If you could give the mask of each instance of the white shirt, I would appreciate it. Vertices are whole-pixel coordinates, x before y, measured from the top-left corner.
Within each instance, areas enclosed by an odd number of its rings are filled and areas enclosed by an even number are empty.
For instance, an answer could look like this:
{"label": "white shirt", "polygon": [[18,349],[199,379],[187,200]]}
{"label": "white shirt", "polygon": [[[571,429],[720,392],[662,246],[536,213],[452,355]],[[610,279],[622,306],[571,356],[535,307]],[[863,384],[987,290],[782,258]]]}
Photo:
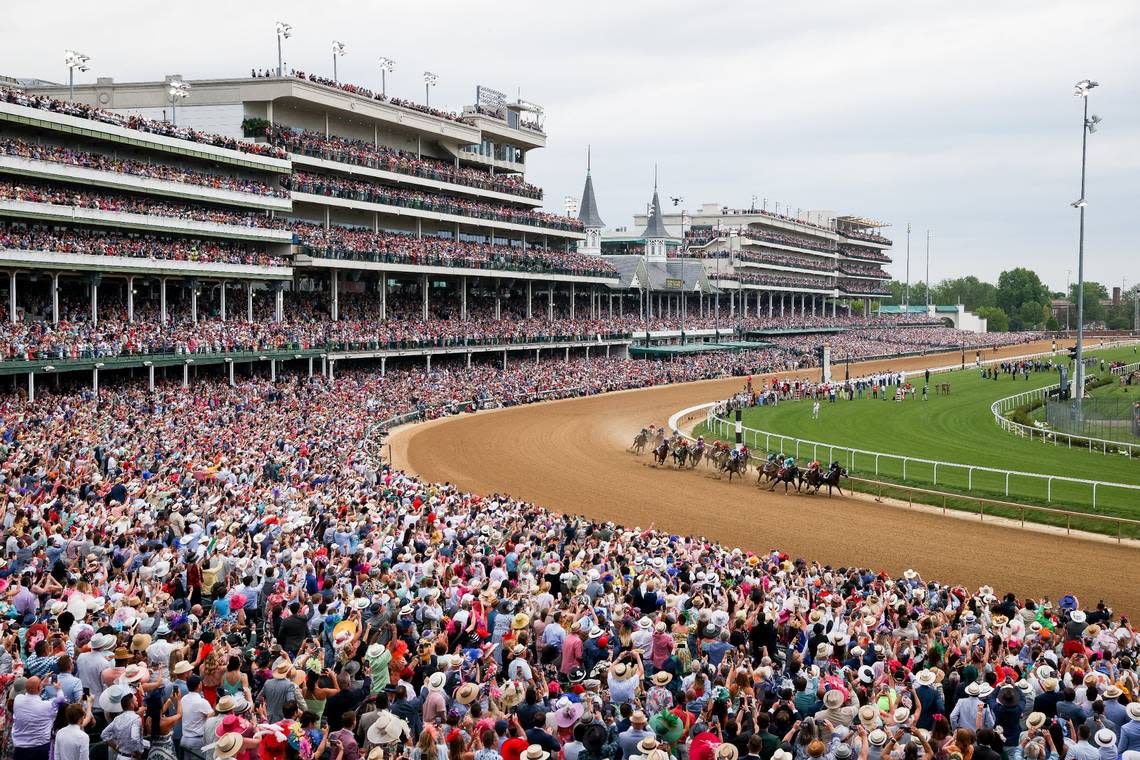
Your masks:
{"label": "white shirt", "polygon": [[78,724],[70,724],[56,732],[54,751],[54,757],[58,760],[89,760],[90,748],[90,740],[88,736]]}
{"label": "white shirt", "polygon": [[182,737],[184,742],[188,739],[202,739],[204,735],[205,724],[206,720],[213,712],[209,703],[199,692],[190,692],[181,698],[182,716]]}

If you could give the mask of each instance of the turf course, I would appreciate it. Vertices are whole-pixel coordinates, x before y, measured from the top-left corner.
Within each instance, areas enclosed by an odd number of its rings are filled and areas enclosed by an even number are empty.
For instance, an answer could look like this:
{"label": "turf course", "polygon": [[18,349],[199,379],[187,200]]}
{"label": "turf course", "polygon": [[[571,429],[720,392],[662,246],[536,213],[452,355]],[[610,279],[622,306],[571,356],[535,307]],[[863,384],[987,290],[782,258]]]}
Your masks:
{"label": "turf course", "polygon": [[[781,402],[777,407],[758,407],[744,411],[744,427],[838,446],[953,463],[1140,485],[1140,460],[1025,439],[1003,431],[994,423],[989,405],[996,399],[1058,382],[1056,372],[1032,373],[1028,382],[1000,375],[998,380],[983,380],[976,368],[932,376],[929,400],[921,401],[922,374],[914,373],[907,378],[920,389],[913,400],[898,402],[869,398],[869,391],[851,401],[822,402],[819,420],[811,419],[811,401]],[[1013,476],[1009,482],[1009,500],[1092,512],[1091,486],[1053,481],[1050,498],[1045,480]],[[1140,491],[1098,487],[1095,512],[1140,519]],[[901,461],[882,458],[877,466],[879,478],[922,486],[934,486],[933,465],[908,461],[904,480]],[[1005,475],[974,471],[970,493],[1006,499]],[[937,489],[966,492],[969,476],[964,468],[938,467]],[[876,478],[876,464],[872,456],[856,454],[853,469],[849,452],[834,451],[834,458],[862,477]],[[1092,356],[1133,361],[1134,351],[1128,348],[1089,351]],[[826,460],[827,448],[801,444],[798,457],[802,462],[813,457]],[[795,444],[773,436],[769,441],[772,450],[795,454]],[[746,442],[755,451],[765,450],[765,436],[748,435]],[[951,382],[951,396],[935,396],[933,385],[938,382]]]}

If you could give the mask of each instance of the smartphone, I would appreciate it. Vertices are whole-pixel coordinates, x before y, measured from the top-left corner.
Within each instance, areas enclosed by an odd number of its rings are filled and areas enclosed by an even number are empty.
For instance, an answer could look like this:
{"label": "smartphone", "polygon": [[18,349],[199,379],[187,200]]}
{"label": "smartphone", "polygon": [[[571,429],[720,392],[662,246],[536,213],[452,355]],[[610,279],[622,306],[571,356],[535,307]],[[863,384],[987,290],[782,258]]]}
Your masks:
{"label": "smartphone", "polygon": [[82,695],[84,699],[88,699],[90,696],[90,690],[87,686],[82,689]]}

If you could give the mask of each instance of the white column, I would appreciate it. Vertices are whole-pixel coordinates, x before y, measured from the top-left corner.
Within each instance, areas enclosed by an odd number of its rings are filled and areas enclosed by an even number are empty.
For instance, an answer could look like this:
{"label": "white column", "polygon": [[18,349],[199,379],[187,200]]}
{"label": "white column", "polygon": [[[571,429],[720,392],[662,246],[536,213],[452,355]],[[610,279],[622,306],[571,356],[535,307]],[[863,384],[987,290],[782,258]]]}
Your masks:
{"label": "white column", "polygon": [[837,309],[837,302],[836,300],[832,300],[831,304],[832,310],[832,314],[830,315],[834,318],[836,317]]}
{"label": "white column", "polygon": [[127,314],[128,322],[134,322],[134,277],[130,275],[127,279]]}
{"label": "white column", "polygon": [[185,389],[189,387],[189,363],[183,363],[183,377],[182,388]]}
{"label": "white column", "polygon": [[501,297],[498,293],[498,289],[496,289],[496,294],[494,304],[494,320],[501,320]]}
{"label": "white column", "polygon": [[51,274],[52,306],[52,318],[53,324],[58,324],[59,320],[59,277],[58,273]]}
{"label": "white column", "polygon": [[571,319],[575,319],[575,283],[571,281],[570,286],[570,311],[569,315]]}
{"label": "white column", "polygon": [[92,324],[98,324],[98,284],[96,280],[92,279],[91,284],[91,294],[90,298],[91,308],[91,320]]}
{"label": "white column", "polygon": [[160,286],[160,322],[165,325],[167,321],[167,301],[166,278],[160,278],[159,282]]}
{"label": "white column", "polygon": [[768,316],[770,319],[773,315],[773,295],[770,290],[768,293]]}
{"label": "white column", "polygon": [[425,354],[426,363],[425,367],[426,371],[430,373],[431,369],[431,358],[432,358],[431,354]]}
{"label": "white column", "polygon": [[148,390],[153,391],[155,387],[155,368],[152,362],[148,366]]}
{"label": "white column", "polygon": [[283,309],[284,311],[283,296],[284,290],[283,286],[280,282],[275,292],[275,321],[279,323],[283,321]]}
{"label": "white column", "polygon": [[386,357],[381,357],[381,377],[386,376]]}
{"label": "white column", "polygon": [[554,290],[554,283],[550,282],[548,286],[548,321],[553,321]]}
{"label": "white column", "polygon": [[198,287],[196,283],[191,286],[191,300],[192,322],[193,324],[197,324],[198,320],[198,312],[197,308],[198,296]]}
{"label": "white column", "polygon": [[467,278],[465,275],[460,277],[461,297],[460,301],[461,303],[461,320],[465,321],[468,319],[467,300]]}
{"label": "white column", "polygon": [[429,317],[429,281],[428,277],[425,273],[421,278],[422,308],[422,320],[427,321]]}
{"label": "white column", "polygon": [[312,378],[314,371],[314,357],[309,355],[308,360],[308,377]]}
{"label": "white column", "polygon": [[328,363],[328,380],[332,383],[335,379],[335,360],[330,359]]}
{"label": "white column", "polygon": [[276,382],[276,359],[270,359],[271,378],[271,382]]}
{"label": "white column", "polygon": [[338,321],[339,317],[339,272],[336,269],[330,270],[330,287],[331,309],[331,317],[332,321]]}
{"label": "white column", "polygon": [[251,324],[254,320],[254,302],[253,291],[254,285],[253,281],[248,281],[246,289],[247,300],[246,317],[246,321]]}
{"label": "white column", "polygon": [[533,280],[527,280],[527,290],[526,313],[526,317],[528,320],[533,318]]}
{"label": "white column", "polygon": [[816,306],[817,298],[814,296],[812,296],[811,301],[811,314],[814,318],[816,315]]}
{"label": "white column", "polygon": [[502,370],[506,372],[508,361],[508,353],[505,348],[503,351],[503,357]]}
{"label": "white column", "polygon": [[785,294],[781,292],[780,309],[780,315],[781,317],[785,316]]}
{"label": "white column", "polygon": [[[10,281],[9,304],[9,322],[14,323],[17,321],[16,313],[17,307],[17,292],[16,283],[17,273],[14,271],[9,273]],[[29,383],[32,383],[31,375],[29,372]],[[31,391],[28,396],[31,397]]]}
{"label": "white column", "polygon": [[386,273],[382,273],[380,280],[380,293],[381,297],[380,304],[380,315],[382,320],[386,320],[387,293],[388,285]]}
{"label": "white column", "polygon": [[97,367],[92,367],[92,389],[93,393],[97,398],[99,390],[99,371]]}
{"label": "white column", "polygon": [[222,280],[219,284],[219,310],[220,320],[225,323],[226,319],[226,281]]}
{"label": "white column", "polygon": [[35,398],[35,387],[34,372],[28,372],[27,389],[28,403],[34,402]]}
{"label": "white column", "polygon": [[235,363],[231,360],[227,361],[228,373],[228,381],[230,386],[235,386],[234,369]]}

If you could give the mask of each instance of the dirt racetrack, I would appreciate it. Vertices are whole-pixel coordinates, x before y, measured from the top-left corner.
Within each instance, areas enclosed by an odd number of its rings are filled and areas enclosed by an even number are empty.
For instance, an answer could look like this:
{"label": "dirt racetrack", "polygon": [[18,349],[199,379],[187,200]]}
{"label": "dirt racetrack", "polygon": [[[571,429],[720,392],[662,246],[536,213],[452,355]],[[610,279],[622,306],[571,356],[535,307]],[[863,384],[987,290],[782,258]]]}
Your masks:
{"label": "dirt racetrack", "polygon": [[[396,430],[390,439],[394,465],[433,481],[449,481],[475,493],[504,493],[557,510],[603,520],[704,536],[757,552],[778,548],[792,555],[838,566],[859,565],[898,574],[911,566],[927,577],[974,588],[983,583],[994,585],[997,593],[1057,597],[1070,592],[1090,606],[1102,598],[1118,611],[1140,611],[1140,586],[1122,581],[1140,557],[1135,547],[953,518],[876,503],[866,498],[812,497],[763,492],[751,480],[727,482],[703,472],[652,468],[648,455],[637,457],[625,450],[637,430],[650,423],[665,424],[669,416],[687,406],[722,399],[742,387],[741,377],[629,391],[448,418]],[[868,363],[852,368],[854,375],[885,368],[918,369],[955,363],[959,353],[954,353]],[[984,353],[984,359],[1049,350],[1048,342]]]}

